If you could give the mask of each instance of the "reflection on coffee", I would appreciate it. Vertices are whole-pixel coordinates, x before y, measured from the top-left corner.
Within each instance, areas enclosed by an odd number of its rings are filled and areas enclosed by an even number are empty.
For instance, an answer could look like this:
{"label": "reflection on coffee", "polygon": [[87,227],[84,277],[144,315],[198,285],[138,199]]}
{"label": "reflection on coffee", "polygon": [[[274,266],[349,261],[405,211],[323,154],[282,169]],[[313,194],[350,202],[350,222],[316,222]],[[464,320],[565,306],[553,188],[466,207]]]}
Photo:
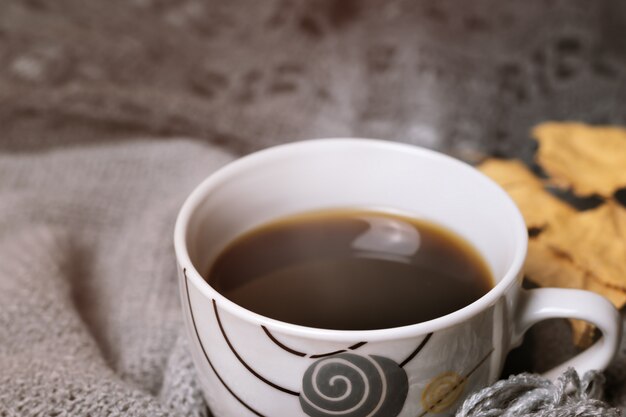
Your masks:
{"label": "reflection on coffee", "polygon": [[235,239],[217,258],[207,275],[209,283],[219,292],[237,304],[262,315],[290,323],[326,329],[359,330],[389,328],[418,323],[445,315],[464,307],[478,299],[492,288],[493,280],[485,262],[470,244],[452,232],[433,223],[379,211],[341,209],[306,213],[282,218],[254,229]]}

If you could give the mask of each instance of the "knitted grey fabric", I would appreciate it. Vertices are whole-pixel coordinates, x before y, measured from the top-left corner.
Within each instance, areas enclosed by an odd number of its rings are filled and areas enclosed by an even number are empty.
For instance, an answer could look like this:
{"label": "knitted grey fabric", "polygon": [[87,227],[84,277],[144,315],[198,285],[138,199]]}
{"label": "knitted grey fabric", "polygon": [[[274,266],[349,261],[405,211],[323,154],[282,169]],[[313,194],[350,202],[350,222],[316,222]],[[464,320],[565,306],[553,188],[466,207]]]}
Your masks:
{"label": "knitted grey fabric", "polygon": [[537,375],[521,374],[500,381],[473,394],[467,398],[457,412],[455,417],[606,417],[617,417],[622,416],[620,410],[610,407],[600,400],[603,396],[604,376],[597,371],[588,371],[581,380],[575,370],[570,368],[556,381],[552,382]]}
{"label": "knitted grey fabric", "polygon": [[0,155],[0,416],[118,416],[205,415],[207,410],[197,386],[183,334],[172,242],[173,224],[181,202],[197,182],[230,159],[229,155],[215,148],[185,141],[166,143],[139,141],[121,145],[68,149],[31,155]]}

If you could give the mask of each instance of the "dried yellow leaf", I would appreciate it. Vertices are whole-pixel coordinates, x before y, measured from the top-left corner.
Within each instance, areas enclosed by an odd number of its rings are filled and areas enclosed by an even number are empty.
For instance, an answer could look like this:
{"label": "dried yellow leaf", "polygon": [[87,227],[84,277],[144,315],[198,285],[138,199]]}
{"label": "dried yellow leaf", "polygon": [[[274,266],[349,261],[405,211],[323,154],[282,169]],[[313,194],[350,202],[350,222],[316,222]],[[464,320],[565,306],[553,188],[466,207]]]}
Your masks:
{"label": "dried yellow leaf", "polygon": [[[535,176],[521,161],[511,160],[489,159],[478,168],[503,187],[519,207],[529,228],[542,228],[539,236],[530,240],[525,268],[527,277],[541,287],[557,287],[589,290],[603,295],[619,309],[626,305],[626,209],[611,199],[596,209],[579,212],[545,190],[544,181]],[[592,127],[577,123],[545,123],[536,127],[533,132],[539,143],[537,159],[551,179],[550,183],[565,188],[572,188],[577,195],[598,195],[609,198],[619,188],[626,187],[626,129],[607,127]],[[593,325],[579,320],[571,320],[574,343],[580,347],[587,347],[593,340],[595,329]]]}
{"label": "dried yellow leaf", "polygon": [[626,209],[614,201],[610,201],[597,208],[556,219],[551,226],[541,236],[550,247],[569,256],[575,264],[588,271],[601,283],[619,289],[626,290]]}
{"label": "dried yellow leaf", "polygon": [[551,177],[554,184],[564,188],[572,188],[575,194],[583,196],[598,194],[605,197],[611,196],[618,189],[626,186],[626,129],[605,126],[601,127],[594,127],[579,123],[565,123],[550,122],[541,124],[534,128],[533,135],[539,142],[539,148],[537,154],[537,161]]}
{"label": "dried yellow leaf", "polygon": [[548,245],[541,235],[537,238],[530,239],[528,247],[528,254],[525,266],[526,276],[533,282],[542,287],[554,287],[590,290],[606,297],[618,309],[626,305],[626,291],[606,285],[591,272],[584,269],[578,265],[567,255],[559,252]]}
{"label": "dried yellow leaf", "polygon": [[528,228],[543,228],[555,218],[572,214],[575,210],[543,189],[543,182],[533,174],[521,161],[513,160],[489,159],[479,166],[480,170],[503,187],[515,202],[523,216]]}
{"label": "dried yellow leaf", "polygon": [[553,287],[582,289],[585,282],[586,271],[576,265],[566,256],[550,248],[541,238],[529,239],[527,258],[525,264],[525,272],[527,277],[533,282],[542,287]]}

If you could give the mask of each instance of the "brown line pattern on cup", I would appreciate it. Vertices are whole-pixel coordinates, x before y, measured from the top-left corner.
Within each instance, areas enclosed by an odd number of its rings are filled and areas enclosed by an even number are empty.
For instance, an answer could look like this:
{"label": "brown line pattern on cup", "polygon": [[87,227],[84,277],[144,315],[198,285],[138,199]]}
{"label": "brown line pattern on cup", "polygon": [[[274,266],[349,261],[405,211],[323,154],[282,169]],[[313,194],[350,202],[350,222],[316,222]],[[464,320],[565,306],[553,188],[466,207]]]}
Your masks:
{"label": "brown line pattern on cup", "polygon": [[257,411],[246,403],[234,393],[232,389],[228,386],[217,371],[209,358],[208,354],[206,351],[200,338],[198,330],[196,325],[192,307],[191,304],[189,292],[186,272],[186,268],[183,268],[183,274],[185,279],[185,283],[186,293],[188,303],[193,326],[195,331],[196,336],[201,348],[204,355],[208,363],[218,379],[227,390],[237,401],[254,414],[260,417],[266,417]]}
{"label": "brown line pattern on cup", "polygon": [[493,348],[468,372],[468,373],[444,395],[436,402],[431,405],[429,409],[423,411],[418,417],[422,417],[429,413],[429,410],[435,407],[449,395],[447,394],[454,392],[461,384],[465,383],[472,374],[489,358],[495,349]]}
{"label": "brown line pattern on cup", "polygon": [[242,365],[251,373],[260,380],[270,386],[278,390],[291,395],[295,396],[299,396],[299,393],[280,386],[270,381],[258,373],[244,361],[234,348],[231,342],[227,336],[220,319],[215,299],[212,299],[213,306],[218,325],[223,336],[227,344],[232,352]]}
{"label": "brown line pattern on cup", "polygon": [[273,342],[278,346],[284,350],[290,353],[301,357],[304,357],[308,354],[301,352],[300,352],[285,345],[275,338],[270,332],[264,325],[261,325],[261,327],[264,331],[265,333],[270,339]]}
{"label": "brown line pattern on cup", "polygon": [[346,349],[342,349],[336,351],[319,354],[311,355],[310,358],[320,358],[330,356],[348,351]]}
{"label": "brown line pattern on cup", "polygon": [[355,350],[366,344],[368,342],[363,341],[355,344],[347,348],[350,350]]}
{"label": "brown line pattern on cup", "polygon": [[403,367],[411,361],[425,346],[432,336],[434,334],[431,332],[426,336],[412,353],[403,361],[398,366]]}
{"label": "brown line pattern on cup", "polygon": [[[298,356],[303,357],[307,356],[307,354],[296,350],[289,347],[284,344],[277,339],[275,337],[263,324],[261,327],[270,340],[278,346],[284,350],[288,352]],[[319,358],[339,353],[342,353],[348,350],[355,350],[366,344],[368,342],[359,342],[345,349],[329,352],[319,354],[315,354],[308,356],[311,358]]]}

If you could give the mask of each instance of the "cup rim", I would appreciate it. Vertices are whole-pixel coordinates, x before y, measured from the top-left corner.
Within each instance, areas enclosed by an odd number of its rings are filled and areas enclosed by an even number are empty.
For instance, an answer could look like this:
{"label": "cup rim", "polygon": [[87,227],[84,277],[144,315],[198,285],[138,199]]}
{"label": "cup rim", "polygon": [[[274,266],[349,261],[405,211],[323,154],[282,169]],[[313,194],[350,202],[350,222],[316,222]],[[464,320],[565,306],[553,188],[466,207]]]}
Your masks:
{"label": "cup rim", "polygon": [[[220,168],[208,176],[192,191],[183,204],[177,216],[174,234],[174,248],[179,265],[185,275],[208,300],[214,299],[223,310],[246,321],[260,324],[270,329],[289,335],[326,340],[351,342],[357,340],[365,340],[369,342],[413,337],[433,332],[459,324],[478,314],[497,302],[510,286],[514,284],[526,257],[528,238],[526,226],[520,211],[506,192],[494,181],[467,163],[439,152],[409,144],[377,139],[359,138],[338,138],[313,139],[283,144],[263,149],[237,159]],[[245,308],[228,299],[208,284],[192,263],[188,252],[186,238],[190,219],[212,189],[220,184],[225,179],[239,171],[265,163],[268,158],[283,157],[289,153],[300,152],[305,148],[336,145],[367,146],[413,154],[469,168],[476,174],[476,180],[485,183],[500,195],[508,209],[517,245],[512,261],[503,277],[485,295],[468,305],[451,313],[426,321],[398,327],[366,330],[341,330],[310,327],[286,322],[261,315]]]}

